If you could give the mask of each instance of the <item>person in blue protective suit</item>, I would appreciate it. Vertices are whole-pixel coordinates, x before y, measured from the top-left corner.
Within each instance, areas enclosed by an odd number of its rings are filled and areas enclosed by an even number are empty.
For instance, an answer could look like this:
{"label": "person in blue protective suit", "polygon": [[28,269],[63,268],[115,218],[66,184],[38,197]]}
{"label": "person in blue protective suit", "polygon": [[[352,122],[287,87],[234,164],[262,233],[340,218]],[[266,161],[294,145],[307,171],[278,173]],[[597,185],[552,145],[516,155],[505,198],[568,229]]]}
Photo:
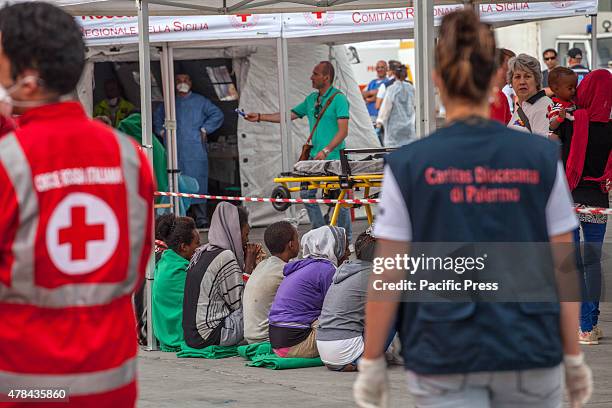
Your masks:
{"label": "person in blue protective suit", "polygon": [[[196,179],[199,185],[199,194],[208,194],[208,158],[206,142],[207,136],[220,128],[224,120],[223,112],[208,99],[201,95],[191,91],[192,83],[190,76],[186,74],[178,74],[175,79],[177,95],[176,100],[177,140],[178,166],[182,174],[190,176]],[[206,200],[193,198],[191,207],[197,228],[204,228],[208,226],[208,220],[206,208]],[[165,137],[164,119],[165,115],[165,109],[162,103],[155,112],[153,123],[155,132],[160,136]]]}

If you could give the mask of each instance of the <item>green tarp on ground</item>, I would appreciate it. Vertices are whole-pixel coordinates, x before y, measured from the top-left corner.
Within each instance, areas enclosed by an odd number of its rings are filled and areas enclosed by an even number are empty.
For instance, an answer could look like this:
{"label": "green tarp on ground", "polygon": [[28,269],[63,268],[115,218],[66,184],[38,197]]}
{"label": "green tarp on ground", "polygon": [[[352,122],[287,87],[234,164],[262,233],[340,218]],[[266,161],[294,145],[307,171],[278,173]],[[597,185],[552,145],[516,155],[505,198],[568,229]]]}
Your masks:
{"label": "green tarp on ground", "polygon": [[238,347],[238,354],[244,358],[251,361],[245,365],[253,367],[261,367],[275,370],[294,369],[299,368],[318,367],[324,365],[320,358],[282,358],[273,353],[272,348],[269,342],[265,342]]}
{"label": "green tarp on ground", "polygon": [[216,359],[220,359],[238,356],[238,346],[221,346],[215,345],[203,348],[204,349],[195,349],[184,344],[180,346],[182,350],[177,353],[177,358],[193,358]]}

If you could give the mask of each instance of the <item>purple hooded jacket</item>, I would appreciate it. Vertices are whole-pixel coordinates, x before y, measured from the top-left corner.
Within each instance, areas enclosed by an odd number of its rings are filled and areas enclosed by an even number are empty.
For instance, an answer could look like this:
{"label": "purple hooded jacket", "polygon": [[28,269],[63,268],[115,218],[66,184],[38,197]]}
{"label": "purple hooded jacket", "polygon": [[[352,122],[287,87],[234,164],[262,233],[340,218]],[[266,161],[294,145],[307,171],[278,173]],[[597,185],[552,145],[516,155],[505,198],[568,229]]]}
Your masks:
{"label": "purple hooded jacket", "polygon": [[269,323],[278,326],[284,326],[309,328],[312,322],[319,318],[325,297],[337,268],[329,260],[308,258],[289,263],[284,268],[284,278],[278,289],[269,314]]}

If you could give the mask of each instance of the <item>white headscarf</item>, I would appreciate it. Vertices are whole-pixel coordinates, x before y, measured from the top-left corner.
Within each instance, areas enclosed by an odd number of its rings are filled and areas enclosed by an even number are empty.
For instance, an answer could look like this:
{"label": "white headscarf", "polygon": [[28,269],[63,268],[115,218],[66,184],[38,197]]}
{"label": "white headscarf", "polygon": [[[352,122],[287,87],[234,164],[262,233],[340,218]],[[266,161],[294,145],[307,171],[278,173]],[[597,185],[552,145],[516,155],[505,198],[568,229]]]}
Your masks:
{"label": "white headscarf", "polygon": [[198,248],[190,262],[190,266],[197,263],[203,251],[208,251],[220,248],[226,250],[231,250],[235,256],[241,269],[244,269],[244,252],[242,244],[242,235],[239,220],[238,207],[226,202],[221,202],[216,208],[213,214],[210,228],[208,234],[208,243]]}
{"label": "white headscarf", "polygon": [[326,259],[330,261],[338,267],[338,261],[345,255],[347,241],[345,229],[341,227],[329,226],[324,226],[317,229],[311,230],[302,237],[301,244],[304,258],[313,258]]}

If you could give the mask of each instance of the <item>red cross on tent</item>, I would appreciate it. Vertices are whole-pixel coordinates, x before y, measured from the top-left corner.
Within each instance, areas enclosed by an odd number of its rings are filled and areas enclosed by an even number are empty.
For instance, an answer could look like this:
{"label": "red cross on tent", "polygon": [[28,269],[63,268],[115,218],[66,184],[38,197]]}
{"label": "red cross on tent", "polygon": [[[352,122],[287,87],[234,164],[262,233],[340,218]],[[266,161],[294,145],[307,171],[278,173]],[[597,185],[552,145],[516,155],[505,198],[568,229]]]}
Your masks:
{"label": "red cross on tent", "polygon": [[251,15],[252,14],[237,14],[237,17],[240,17],[242,22],[242,23],[246,23],[248,19]]}
{"label": "red cross on tent", "polygon": [[105,236],[104,224],[87,225],[86,220],[86,207],[82,206],[76,206],[71,208],[71,226],[58,230],[60,245],[67,244],[71,244],[71,259],[74,261],[87,259],[87,253],[86,248],[88,242],[104,240]]}
{"label": "red cross on tent", "polygon": [[327,12],[321,11],[315,11],[317,12],[313,12],[310,14],[314,14],[316,19],[319,20],[323,18],[323,15]]}

